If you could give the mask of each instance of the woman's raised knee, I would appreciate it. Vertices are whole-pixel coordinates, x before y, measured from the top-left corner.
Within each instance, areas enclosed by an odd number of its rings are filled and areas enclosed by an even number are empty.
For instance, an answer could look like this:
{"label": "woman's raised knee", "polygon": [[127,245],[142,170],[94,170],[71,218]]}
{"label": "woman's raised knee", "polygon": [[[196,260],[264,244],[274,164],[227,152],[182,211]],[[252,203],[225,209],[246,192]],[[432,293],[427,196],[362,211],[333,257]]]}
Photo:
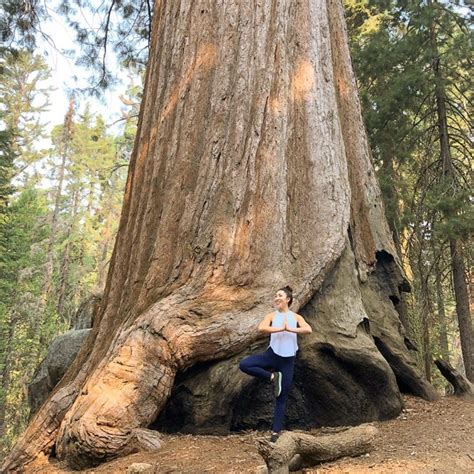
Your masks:
{"label": "woman's raised knee", "polygon": [[239,364],[239,369],[245,373],[249,366],[248,361],[248,357],[243,359],[242,359]]}

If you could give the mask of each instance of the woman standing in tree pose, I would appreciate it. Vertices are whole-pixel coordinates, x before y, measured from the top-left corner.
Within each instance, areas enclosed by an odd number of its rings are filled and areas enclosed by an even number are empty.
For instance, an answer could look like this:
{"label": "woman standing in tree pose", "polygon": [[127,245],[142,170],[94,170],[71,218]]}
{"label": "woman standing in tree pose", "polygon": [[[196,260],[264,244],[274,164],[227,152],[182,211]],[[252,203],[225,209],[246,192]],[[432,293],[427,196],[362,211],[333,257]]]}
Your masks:
{"label": "woman standing in tree pose", "polygon": [[304,334],[311,333],[312,329],[302,316],[289,310],[293,299],[291,287],[287,286],[277,291],[274,300],[277,310],[266,315],[259,325],[257,330],[270,334],[270,343],[268,349],[262,354],[248,356],[241,361],[239,366],[242,371],[250,375],[266,379],[273,383],[276,397],[276,403],[272,430],[271,441],[276,442],[282,428],[286,404],[293,377],[295,359],[298,348],[297,341],[297,334]]}

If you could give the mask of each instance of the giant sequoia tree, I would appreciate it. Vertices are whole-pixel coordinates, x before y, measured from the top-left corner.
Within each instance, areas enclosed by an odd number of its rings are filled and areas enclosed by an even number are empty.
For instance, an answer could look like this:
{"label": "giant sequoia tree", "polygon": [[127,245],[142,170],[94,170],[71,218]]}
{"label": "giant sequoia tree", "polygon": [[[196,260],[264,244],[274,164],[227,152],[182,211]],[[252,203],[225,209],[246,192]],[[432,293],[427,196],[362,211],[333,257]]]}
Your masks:
{"label": "giant sequoia tree", "polygon": [[267,310],[275,289],[289,283],[295,290],[294,310],[302,313],[315,330],[302,341],[293,396],[300,414],[310,425],[358,422],[395,416],[401,408],[400,388],[431,399],[435,392],[416,368],[405,345],[403,331],[395,307],[401,292],[409,290],[392,243],[371,161],[347,45],[341,0],[268,1],[260,2],[156,2],[145,88],[118,233],[103,300],[91,333],[75,361],[33,420],[3,465],[3,469],[21,469],[41,454],[53,452],[72,466],[81,467],[154,445],[157,433],[149,428],[153,422],[166,426],[166,410],[203,427],[237,428],[248,424],[246,397],[256,382],[237,371],[237,360],[247,351],[262,345],[255,327]]}

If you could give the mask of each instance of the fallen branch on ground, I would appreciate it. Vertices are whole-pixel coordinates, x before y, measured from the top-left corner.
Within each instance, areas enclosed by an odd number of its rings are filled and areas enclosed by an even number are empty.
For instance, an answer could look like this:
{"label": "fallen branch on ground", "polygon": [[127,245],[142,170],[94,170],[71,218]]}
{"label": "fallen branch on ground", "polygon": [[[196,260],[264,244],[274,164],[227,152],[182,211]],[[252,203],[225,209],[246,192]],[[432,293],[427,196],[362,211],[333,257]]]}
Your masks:
{"label": "fallen branch on ground", "polygon": [[321,462],[328,462],[346,456],[357,456],[371,451],[373,447],[373,442],[378,430],[371,424],[365,424],[355,427],[349,427],[339,428],[335,433],[327,434],[311,434],[307,432],[295,431],[284,432],[275,444],[266,439],[257,439],[258,453],[264,458],[269,474],[285,474],[291,471],[315,465]]}

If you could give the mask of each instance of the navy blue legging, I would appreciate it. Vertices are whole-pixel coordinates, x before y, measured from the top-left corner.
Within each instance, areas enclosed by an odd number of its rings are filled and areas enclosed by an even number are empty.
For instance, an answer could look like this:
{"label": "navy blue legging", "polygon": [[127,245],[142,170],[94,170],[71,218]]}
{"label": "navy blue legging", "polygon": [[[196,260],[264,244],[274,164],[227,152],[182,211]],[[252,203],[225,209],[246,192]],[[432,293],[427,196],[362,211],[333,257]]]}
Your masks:
{"label": "navy blue legging", "polygon": [[250,375],[269,380],[271,379],[271,372],[267,369],[273,369],[282,373],[282,389],[280,394],[276,399],[274,417],[272,430],[275,432],[280,432],[282,428],[286,404],[293,377],[294,367],[296,356],[284,357],[275,354],[270,346],[263,354],[253,355],[247,357],[242,360],[239,365],[240,370]]}

